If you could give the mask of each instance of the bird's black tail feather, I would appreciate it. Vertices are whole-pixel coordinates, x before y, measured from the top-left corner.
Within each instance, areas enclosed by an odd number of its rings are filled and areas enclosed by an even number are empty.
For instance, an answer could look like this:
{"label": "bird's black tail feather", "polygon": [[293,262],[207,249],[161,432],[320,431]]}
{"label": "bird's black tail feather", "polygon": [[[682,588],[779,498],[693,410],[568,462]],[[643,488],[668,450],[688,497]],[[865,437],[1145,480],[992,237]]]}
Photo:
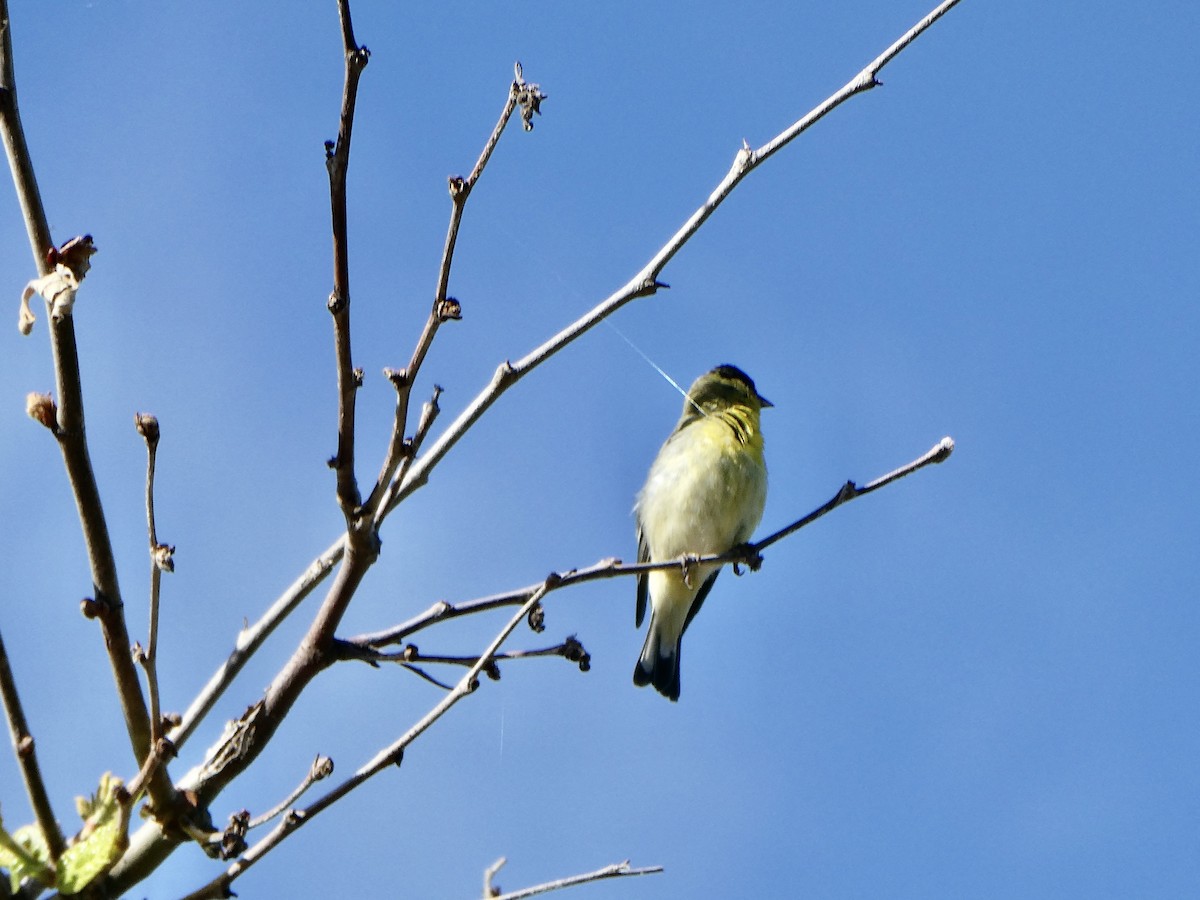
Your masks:
{"label": "bird's black tail feather", "polygon": [[653,685],[658,692],[673,702],[677,701],[680,695],[680,663],[681,641],[676,642],[673,653],[665,656],[660,653],[658,633],[652,616],[649,630],[646,641],[633,673],[633,683],[638,686]]}

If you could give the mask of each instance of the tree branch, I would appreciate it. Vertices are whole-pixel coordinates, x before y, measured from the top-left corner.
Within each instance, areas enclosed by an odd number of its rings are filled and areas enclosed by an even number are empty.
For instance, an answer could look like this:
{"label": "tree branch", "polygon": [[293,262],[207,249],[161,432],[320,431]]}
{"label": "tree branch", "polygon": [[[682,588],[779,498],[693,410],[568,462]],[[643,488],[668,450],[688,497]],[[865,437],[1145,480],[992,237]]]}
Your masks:
{"label": "tree branch", "polygon": [[66,847],[64,836],[59,828],[40,770],[33,738],[29,730],[3,639],[0,634],[0,692],[7,718],[14,751],[36,821],[43,835],[51,861],[57,861]]}
{"label": "tree branch", "polygon": [[463,698],[474,691],[478,685],[478,676],[503,643],[553,586],[558,576],[551,575],[543,582],[542,589],[534,592],[483,652],[450,692],[400,738],[379,753],[351,776],[303,810],[291,810],[273,829],[219,876],[183,900],[192,900],[229,896],[229,885],[276,846],[316,816],[387,767],[401,764],[406,748]]}
{"label": "tree branch", "polygon": [[538,102],[546,97],[537,86],[524,83],[521,66],[518,62],[505,105],[470,175],[465,178],[454,176],[449,179],[449,191],[452,203],[451,213],[431,311],[406,370],[387,373],[397,390],[396,414],[390,444],[379,476],[365,507],[378,526],[382,519],[381,506],[386,507],[385,497],[389,497],[394,476],[402,461],[410,461],[416,452],[405,440],[411,391],[421,366],[441,324],[461,318],[461,307],[458,301],[448,296],[448,285],[458,233],[468,198],[488,163],[511,116],[521,99],[536,95]]}
{"label": "tree branch", "polygon": [[[52,429],[60,448],[81,523],[95,597],[88,607],[99,620],[129,739],[136,761],[140,764],[152,750],[150,721],[137,670],[133,662],[114,556],[87,445],[82,388],[73,317],[68,303],[62,310],[57,305],[48,325],[58,397],[56,427]],[[54,247],[19,115],[13,61],[10,23],[7,0],[0,0],[0,130],[24,217],[37,271],[43,277],[60,267],[68,270],[80,282],[90,266],[89,257],[96,251],[89,236],[68,241],[60,250]],[[174,799],[169,780],[162,774],[151,782],[150,795],[162,809]]]}
{"label": "tree branch", "polygon": [[299,799],[313,784],[326,778],[334,772],[334,763],[330,757],[318,755],[314,760],[301,783],[282,801],[270,810],[249,821],[247,828],[253,829],[260,826],[284,813],[284,811]]}
{"label": "tree branch", "polygon": [[157,670],[157,648],[161,579],[162,571],[174,571],[173,556],[175,547],[157,542],[154,499],[154,482],[157,447],[160,435],[159,423],[154,416],[140,413],[135,416],[135,427],[144,439],[147,447],[146,506],[148,528],[151,577],[149,611],[149,624],[147,646],[144,652],[136,644],[134,655],[145,671],[150,705],[151,742],[157,742],[162,735],[163,727]]}
{"label": "tree branch", "polygon": [[[469,667],[478,662],[478,657],[471,655],[449,655],[423,654],[415,644],[407,644],[402,650],[394,652],[381,652],[371,647],[347,642],[339,642],[338,659],[362,661],[377,667],[379,663],[395,663],[442,687],[447,687],[416,667],[423,664],[437,664]],[[507,651],[493,655],[485,664],[483,671],[493,680],[500,680],[499,662],[512,660],[551,657],[560,657],[578,665],[581,671],[590,671],[591,656],[573,634],[554,646],[538,649]]]}
{"label": "tree branch", "polygon": [[342,559],[345,544],[340,540],[319,557],[283,592],[254,624],[246,627],[239,633],[233,649],[213,674],[183,715],[179,724],[169,732],[168,738],[181,748],[246,664],[278,626],[315,590]]}
{"label": "tree branch", "polygon": [[580,874],[533,886],[508,893],[501,893],[499,888],[492,885],[494,877],[507,860],[503,856],[485,870],[483,900],[520,900],[537,895],[605,879],[636,876],[662,873],[663,866],[632,868],[629,859],[588,873]]}
{"label": "tree branch", "polygon": [[349,527],[357,513],[360,500],[354,468],[354,443],[356,392],[362,381],[362,372],[354,368],[352,360],[349,310],[350,305],[346,183],[358,81],[369,60],[369,51],[355,42],[348,0],[339,0],[338,7],[342,29],[345,64],[344,88],[337,141],[326,143],[326,162],[330,183],[334,268],[334,286],[327,304],[333,317],[338,395],[338,450],[330,465],[336,472],[338,501]]}

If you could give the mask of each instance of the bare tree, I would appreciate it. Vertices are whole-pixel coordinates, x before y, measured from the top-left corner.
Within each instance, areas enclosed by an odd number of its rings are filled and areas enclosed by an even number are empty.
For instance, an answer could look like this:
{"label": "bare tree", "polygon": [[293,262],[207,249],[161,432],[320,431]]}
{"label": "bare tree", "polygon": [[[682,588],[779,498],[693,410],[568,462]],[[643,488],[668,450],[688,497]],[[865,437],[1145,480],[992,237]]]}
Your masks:
{"label": "bare tree", "polygon": [[[834,508],[949,456],[954,444],[945,437],[924,455],[862,486],[847,481],[823,505],[757,541],[722,554],[659,564],[628,564],[611,557],[586,568],[557,572],[527,587],[452,605],[440,602],[401,622],[356,636],[339,636],[345,612],[381,550],[380,531],[389,515],[419,489],[458,442],[515,383],[624,305],[659,292],[666,265],[744,179],[814,123],[847,100],[876,86],[879,71],[958,1],[944,1],[831,96],[759,148],[742,145],[724,177],[672,236],[626,283],[523,357],[499,365],[491,381],[438,432],[441,388],[434,388],[414,414],[413,390],[440,327],[461,317],[449,286],[459,229],[469,200],[513,116],[529,131],[547,96],[517,65],[501,113],[469,175],[450,179],[451,212],[433,300],[406,367],[385,372],[395,391],[395,419],[377,475],[365,482],[356,426],[356,396],[364,377],[353,356],[346,180],[350,159],[358,84],[371,57],[354,32],[348,0],[338,2],[346,70],[337,138],[327,144],[333,243],[333,287],[327,302],[333,325],[338,403],[336,455],[330,460],[344,530],[254,622],[249,624],[182,715],[162,711],[157,678],[160,578],[173,569],[174,548],[159,539],[155,518],[155,466],[161,426],[153,415],[137,413],[134,423],[148,450],[145,493],[150,574],[149,627],[145,643],[131,641],[108,528],[88,450],[73,307],[97,248],[88,235],[54,243],[18,112],[7,2],[0,1],[0,124],[37,271],[22,297],[20,329],[29,334],[37,318],[30,303],[42,296],[56,380],[53,394],[30,394],[27,413],[50,432],[59,446],[82,527],[94,589],[81,610],[101,628],[132,754],[132,778],[106,778],[82,808],[84,827],[70,838],[61,831],[48,794],[7,655],[0,640],[0,689],[35,824],[0,832],[0,864],[11,873],[10,893],[29,898],[51,889],[65,895],[117,896],[144,879],[184,843],[196,842],[208,855],[228,861],[221,873],[189,897],[227,897],[237,877],[321,812],[387,767],[400,764],[407,748],[505,661],[556,655],[587,671],[590,655],[575,636],[541,648],[504,649],[523,622],[540,633],[547,595],[585,582],[638,575],[652,569],[714,561],[759,568],[765,550]],[[253,765],[312,680],[336,663],[347,661],[402,667],[446,689],[440,701],[354,773],[300,806],[300,797],[332,777],[332,760],[319,756],[296,789],[273,809],[254,816],[244,810],[217,824],[209,811],[230,782]],[[172,775],[170,764],[267,637],[318,587],[325,593],[300,642],[262,695],[254,700],[190,772]],[[513,613],[487,646],[455,656],[423,654],[410,638],[454,619],[503,608]],[[657,868],[632,868],[628,862],[503,896],[514,898],[592,880],[645,874]],[[142,800],[144,823],[129,835],[130,812]],[[484,895],[498,895],[491,881],[502,860],[486,873]],[[448,681],[434,671],[457,671]]]}

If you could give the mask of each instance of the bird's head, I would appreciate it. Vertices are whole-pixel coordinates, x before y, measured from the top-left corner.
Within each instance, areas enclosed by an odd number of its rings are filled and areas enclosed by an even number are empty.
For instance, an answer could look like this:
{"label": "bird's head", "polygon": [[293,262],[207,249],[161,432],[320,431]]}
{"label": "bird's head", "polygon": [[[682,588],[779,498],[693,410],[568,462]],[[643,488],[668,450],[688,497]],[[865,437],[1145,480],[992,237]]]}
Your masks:
{"label": "bird's head", "polygon": [[685,414],[698,408],[706,413],[738,405],[750,407],[756,412],[762,408],[774,406],[770,401],[758,394],[753,380],[737,367],[728,364],[718,366],[698,378],[690,387],[685,405]]}

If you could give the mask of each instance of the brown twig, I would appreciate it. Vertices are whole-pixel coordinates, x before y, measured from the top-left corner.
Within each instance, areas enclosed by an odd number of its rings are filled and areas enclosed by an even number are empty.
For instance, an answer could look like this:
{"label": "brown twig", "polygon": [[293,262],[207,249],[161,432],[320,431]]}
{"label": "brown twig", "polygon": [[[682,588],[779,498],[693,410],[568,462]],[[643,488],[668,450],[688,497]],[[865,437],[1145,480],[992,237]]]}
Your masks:
{"label": "brown twig", "polygon": [[34,740],[29,730],[3,639],[0,634],[0,694],[6,714],[14,751],[36,821],[44,837],[50,860],[55,863],[65,849],[65,839],[58,826],[39,766]]}
{"label": "brown twig", "polygon": [[356,392],[362,381],[362,373],[353,366],[351,350],[349,268],[346,183],[356,98],[359,79],[369,60],[370,52],[355,42],[348,0],[338,0],[345,59],[344,85],[337,141],[326,143],[326,163],[329,174],[333,241],[334,285],[327,305],[333,317],[338,396],[338,452],[330,462],[336,473],[338,501],[349,527],[357,514],[360,500],[354,468],[354,457]]}
{"label": "brown twig", "polygon": [[326,778],[334,772],[334,763],[330,757],[318,755],[314,760],[301,783],[282,801],[270,810],[249,821],[247,825],[247,829],[253,829],[261,826],[282,814],[304,794],[313,784]]}
{"label": "brown twig", "polygon": [[162,735],[163,728],[157,670],[157,651],[161,578],[163,571],[174,571],[173,555],[175,547],[158,543],[155,516],[154,491],[157,446],[160,436],[160,427],[157,419],[151,415],[138,413],[135,417],[135,427],[145,441],[147,449],[146,506],[149,541],[150,577],[149,624],[147,646],[143,652],[138,652],[139,648],[135,647],[135,657],[145,670],[150,707],[151,741],[156,743]]}
{"label": "brown twig", "polygon": [[395,419],[389,447],[379,476],[365,507],[378,524],[382,520],[397,468],[412,461],[416,451],[405,439],[411,391],[421,366],[441,324],[461,318],[461,304],[448,296],[448,286],[458,234],[468,198],[482,175],[515,109],[523,102],[528,105],[534,97],[538,105],[545,97],[537,84],[528,84],[524,81],[521,66],[518,61],[504,108],[473,169],[467,177],[456,176],[449,178],[449,191],[452,203],[451,213],[431,311],[415,347],[408,366],[403,371],[386,373],[397,389]]}
{"label": "brown twig", "polygon": [[[478,657],[471,655],[441,655],[423,653],[413,644],[406,645],[403,650],[394,652],[380,652],[373,648],[352,643],[341,642],[341,651],[338,658],[361,661],[374,665],[381,663],[396,663],[441,686],[446,687],[416,667],[422,664],[437,664],[469,667],[478,662]],[[495,681],[500,679],[498,663],[504,661],[535,658],[560,657],[578,665],[581,671],[590,671],[591,656],[575,636],[570,636],[558,644],[539,649],[506,651],[495,655],[485,663],[484,672]]]}

